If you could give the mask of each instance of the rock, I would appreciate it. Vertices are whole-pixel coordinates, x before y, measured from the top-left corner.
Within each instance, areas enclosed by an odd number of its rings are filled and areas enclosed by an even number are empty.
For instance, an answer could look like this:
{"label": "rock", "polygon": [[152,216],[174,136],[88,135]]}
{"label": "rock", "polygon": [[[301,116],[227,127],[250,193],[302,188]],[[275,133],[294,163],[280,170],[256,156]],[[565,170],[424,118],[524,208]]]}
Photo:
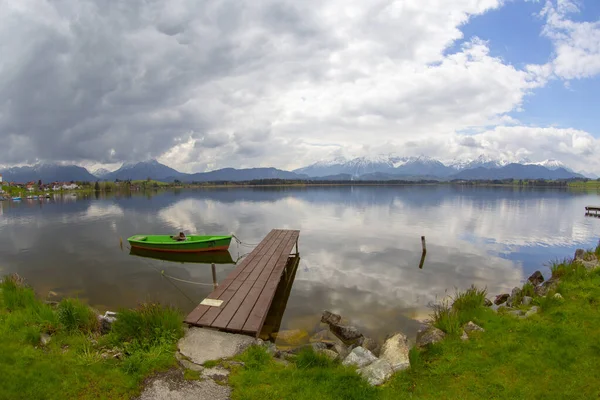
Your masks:
{"label": "rock", "polygon": [[40,341],[43,346],[47,346],[50,342],[51,340],[51,336],[46,333],[42,333],[40,336]]}
{"label": "rock", "polygon": [[524,317],[527,318],[528,318],[533,315],[538,313],[539,311],[539,307],[537,306],[532,306],[531,309],[530,309],[525,313]]}
{"label": "rock", "polygon": [[512,290],[510,297],[507,300],[507,304],[509,307],[513,307],[519,305],[521,300],[522,295],[522,291],[520,288],[516,287]]}
{"label": "rock", "polygon": [[254,338],[244,335],[234,334],[194,327],[187,330],[185,336],[179,341],[178,346],[180,352],[194,363],[201,364],[209,360],[217,360],[225,358],[231,358],[239,354],[251,345],[256,343]]}
{"label": "rock", "polygon": [[209,379],[199,380],[185,381],[179,372],[177,376],[178,370],[159,374],[149,379],[138,400],[163,400],[167,399],[172,400],[202,399],[219,400],[225,400],[230,399],[231,393],[231,388],[225,385],[221,385]]}
{"label": "rock", "polygon": [[505,309],[509,308],[504,304],[500,305],[495,305],[495,304],[490,307],[494,312],[497,312],[501,310],[501,309]]}
{"label": "rock", "polygon": [[575,252],[574,256],[574,260],[584,260],[586,253],[587,252],[583,249],[577,249]]}
{"label": "rock", "polygon": [[485,332],[485,330],[481,327],[471,321],[470,321],[463,327],[464,331],[468,334],[470,334],[473,332]]}
{"label": "rock", "polygon": [[439,329],[431,325],[426,325],[420,329],[417,333],[416,343],[417,347],[426,347],[435,343],[442,341],[445,337],[445,333]]}
{"label": "rock", "polygon": [[508,299],[511,296],[508,294],[501,294],[495,297],[494,303],[495,305],[499,305],[505,303]]}
{"label": "rock", "polygon": [[521,310],[512,310],[507,313],[514,316],[520,316],[524,314],[525,313]]}
{"label": "rock", "polygon": [[357,344],[362,347],[370,351],[375,355],[377,356],[379,353],[380,349],[378,343],[373,339],[369,337],[364,337],[364,336],[360,338],[359,337]]}
{"label": "rock", "polygon": [[555,293],[553,297],[556,299],[561,300],[561,301],[564,300],[563,296],[559,293]]}
{"label": "rock", "polygon": [[230,373],[230,371],[224,368],[220,367],[213,367],[215,368],[210,368],[206,369],[202,372],[202,376],[205,378],[209,378],[217,382],[219,382],[226,381]]}
{"label": "rock", "polygon": [[330,332],[327,328],[318,332],[311,337],[310,336],[309,342],[319,342],[330,343],[334,343],[335,339],[335,338]]}
{"label": "rock", "polygon": [[396,333],[386,340],[381,349],[380,359],[388,361],[391,365],[394,371],[397,371],[409,368],[410,364],[409,357],[409,352],[408,341],[405,335],[401,333]]}
{"label": "rock", "polygon": [[194,363],[185,359],[179,360],[179,362],[183,368],[199,372],[203,371],[205,368],[202,366]]}
{"label": "rock", "polygon": [[533,299],[532,297],[528,296],[524,296],[522,299],[522,304],[527,306],[531,304]]}
{"label": "rock", "polygon": [[559,281],[557,278],[552,278],[535,287],[534,289],[536,296],[543,297],[541,296],[546,296],[550,291],[554,290],[558,287]]}
{"label": "rock", "polygon": [[331,349],[336,352],[339,356],[340,359],[344,359],[346,358],[350,351],[345,345],[341,344],[334,344],[334,345]]}
{"label": "rock", "polygon": [[303,330],[295,329],[293,330],[286,330],[275,333],[271,335],[276,341],[278,343],[285,346],[298,346],[307,343],[309,338],[308,332]]}
{"label": "rock", "polygon": [[330,359],[332,360],[336,360],[338,357],[338,353],[335,352],[335,351],[327,349],[321,349],[323,350],[319,350],[318,353],[324,355]]}
{"label": "rock", "polygon": [[378,386],[384,383],[392,376],[394,372],[393,368],[389,362],[385,360],[380,359],[365,367],[358,370],[358,372],[361,376],[367,380],[370,385],[374,386]]}
{"label": "rock", "polygon": [[332,324],[330,326],[331,332],[335,334],[339,339],[346,343],[355,342],[363,336],[361,332],[357,328],[353,326],[342,325]]}
{"label": "rock", "polygon": [[465,331],[463,330],[461,335],[460,338],[461,340],[465,341],[469,340],[469,337]]}
{"label": "rock", "polygon": [[484,302],[484,306],[487,307],[489,307],[493,305],[492,301],[486,298],[485,298]]}
{"label": "rock", "polygon": [[103,315],[98,315],[97,318],[99,323],[100,331],[101,334],[106,334],[110,332],[112,328],[113,323],[117,320],[117,313],[108,311],[102,316]]}
{"label": "rock", "polygon": [[577,260],[577,262],[584,266],[588,271],[594,270],[600,266],[597,261],[597,260],[590,261],[582,260]]}
{"label": "rock", "polygon": [[341,316],[337,314],[331,312],[327,310],[326,309],[323,313],[320,321],[329,325],[335,324],[339,324],[341,320]]}
{"label": "rock", "polygon": [[357,366],[358,368],[362,368],[372,363],[378,359],[369,351],[359,346],[353,349],[344,360],[342,364],[346,366]]}
{"label": "rock", "polygon": [[538,270],[539,271],[535,271],[527,280],[533,284],[533,286],[537,286],[544,282],[544,278],[541,272]]}

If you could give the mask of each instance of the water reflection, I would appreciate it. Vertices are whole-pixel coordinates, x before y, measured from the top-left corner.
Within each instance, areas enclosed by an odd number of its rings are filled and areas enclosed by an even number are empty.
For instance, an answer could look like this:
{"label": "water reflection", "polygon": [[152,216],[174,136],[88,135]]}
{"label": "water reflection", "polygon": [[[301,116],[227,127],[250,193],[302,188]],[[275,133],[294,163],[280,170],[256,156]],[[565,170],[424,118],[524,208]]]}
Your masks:
{"label": "water reflection", "polygon": [[[131,257],[128,249],[119,249],[119,240],[140,232],[172,232],[181,230],[203,234],[235,234],[247,243],[258,243],[273,228],[300,229],[300,249],[302,256],[281,324],[285,328],[312,328],[318,325],[320,312],[327,307],[348,316],[364,330],[376,336],[395,329],[414,330],[417,325],[410,319],[424,315],[428,303],[456,288],[464,288],[473,283],[486,287],[493,293],[509,289],[551,259],[570,255],[575,248],[595,246],[600,228],[597,219],[584,217],[584,206],[598,201],[595,195],[557,190],[529,190],[502,188],[458,188],[447,186],[416,187],[363,187],[218,189],[157,193],[151,196],[135,195],[49,201],[42,204],[4,204],[0,225],[0,254],[4,271],[22,273],[42,295],[51,290],[60,294],[78,294],[99,308],[131,306],[142,300],[158,300],[175,304],[188,312],[212,291],[212,264],[178,263],[154,257]],[[156,271],[168,269],[169,275],[185,281],[204,282],[206,286],[177,282],[177,290]],[[216,279],[221,281],[236,266],[225,263],[216,266]],[[421,236],[427,237],[427,257],[422,271],[418,267],[421,256]],[[252,249],[232,244],[229,257],[233,260]]]}

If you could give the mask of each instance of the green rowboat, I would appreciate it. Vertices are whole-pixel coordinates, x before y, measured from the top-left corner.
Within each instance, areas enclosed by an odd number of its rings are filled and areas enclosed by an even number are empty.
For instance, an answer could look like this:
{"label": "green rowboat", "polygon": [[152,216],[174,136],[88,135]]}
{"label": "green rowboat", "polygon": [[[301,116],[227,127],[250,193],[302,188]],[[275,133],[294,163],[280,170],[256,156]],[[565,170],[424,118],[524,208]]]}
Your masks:
{"label": "green rowboat", "polygon": [[135,235],[127,239],[132,248],[137,248],[156,251],[182,253],[190,253],[212,251],[222,251],[228,249],[233,236],[204,236],[194,235],[186,236],[184,240],[175,240],[172,236],[166,235]]}
{"label": "green rowboat", "polygon": [[149,258],[177,263],[213,264],[236,264],[228,250],[223,251],[195,252],[177,253],[147,250],[140,248],[132,247],[130,250],[130,255],[147,258]]}

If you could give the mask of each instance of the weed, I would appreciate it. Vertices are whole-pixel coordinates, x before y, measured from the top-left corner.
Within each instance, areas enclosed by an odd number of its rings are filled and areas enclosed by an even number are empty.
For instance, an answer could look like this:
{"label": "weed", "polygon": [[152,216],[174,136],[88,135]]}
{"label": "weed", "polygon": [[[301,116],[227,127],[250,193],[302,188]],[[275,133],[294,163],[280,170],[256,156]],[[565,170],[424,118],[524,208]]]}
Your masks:
{"label": "weed", "polygon": [[62,299],[57,308],[58,319],[64,328],[69,332],[81,331],[86,333],[95,331],[98,327],[98,321],[93,311],[86,305],[77,299],[67,299]]}
{"label": "weed", "polygon": [[36,299],[34,291],[30,288],[25,286],[21,278],[17,274],[6,276],[0,285],[4,307],[11,311],[34,306],[39,301]]}
{"label": "weed", "polygon": [[478,289],[474,286],[471,286],[470,288],[462,292],[456,291],[453,301],[452,307],[456,310],[460,312],[470,312],[478,309],[484,306],[487,293],[486,289]]}
{"label": "weed", "polygon": [[565,258],[562,261],[558,260],[551,261],[549,267],[551,271],[551,274],[552,278],[560,278],[566,274],[569,270],[570,269],[572,264],[572,260]]}
{"label": "weed", "polygon": [[311,347],[308,348],[306,348],[299,352],[295,361],[298,368],[312,368],[323,367],[321,368],[331,367],[335,362],[329,358],[325,355],[316,353]]}
{"label": "weed", "polygon": [[248,348],[243,354],[238,357],[239,360],[245,363],[245,367],[254,370],[260,370],[269,365],[272,361],[271,357],[267,351],[263,347],[254,345]]}
{"label": "weed", "polygon": [[433,313],[433,325],[439,329],[450,335],[460,335],[462,330],[458,313],[450,304],[450,300],[446,299],[438,303],[431,306]]}
{"label": "weed", "polygon": [[28,326],[23,329],[23,338],[24,342],[33,346],[40,345],[41,339],[41,334],[38,328],[34,326]]}
{"label": "weed", "polygon": [[187,380],[201,380],[201,376],[199,371],[189,370],[191,369],[186,369],[184,372],[184,379]]}
{"label": "weed", "polygon": [[528,281],[523,286],[522,291],[522,295],[523,297],[527,296],[530,297],[534,297],[535,295],[535,289],[532,283]]}
{"label": "weed", "polygon": [[219,365],[220,363],[220,361],[218,360],[209,360],[201,364],[206,368],[213,368]]}
{"label": "weed", "polygon": [[119,315],[112,328],[112,336],[116,343],[129,343],[136,348],[138,347],[146,350],[153,346],[167,344],[173,344],[183,335],[182,314],[177,310],[170,307],[163,307],[157,304],[151,303],[143,304],[137,309],[133,310],[124,309],[119,311]]}

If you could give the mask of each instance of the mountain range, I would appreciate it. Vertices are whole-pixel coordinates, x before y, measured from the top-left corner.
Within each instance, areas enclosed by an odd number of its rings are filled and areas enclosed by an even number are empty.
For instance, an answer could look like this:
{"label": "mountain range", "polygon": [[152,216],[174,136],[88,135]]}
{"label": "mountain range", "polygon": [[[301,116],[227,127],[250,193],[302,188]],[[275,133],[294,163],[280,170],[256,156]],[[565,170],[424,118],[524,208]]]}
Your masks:
{"label": "mountain range", "polygon": [[24,182],[41,180],[45,182],[57,181],[136,180],[152,179],[171,182],[178,180],[184,182],[245,181],[261,179],[314,180],[488,180],[513,178],[518,179],[560,179],[581,178],[585,176],[575,172],[557,160],[547,160],[540,162],[532,162],[526,159],[515,162],[492,159],[483,155],[471,160],[455,160],[445,163],[427,156],[409,157],[400,157],[392,155],[379,155],[374,157],[360,157],[349,159],[338,157],[331,160],[320,161],[311,165],[291,171],[286,171],[274,168],[256,168],[242,169],[226,168],[208,172],[196,173],[182,173],[155,160],[124,164],[118,169],[114,171],[99,169],[92,174],[85,168],[74,165],[38,164],[31,166],[8,168],[0,171],[6,181]]}

